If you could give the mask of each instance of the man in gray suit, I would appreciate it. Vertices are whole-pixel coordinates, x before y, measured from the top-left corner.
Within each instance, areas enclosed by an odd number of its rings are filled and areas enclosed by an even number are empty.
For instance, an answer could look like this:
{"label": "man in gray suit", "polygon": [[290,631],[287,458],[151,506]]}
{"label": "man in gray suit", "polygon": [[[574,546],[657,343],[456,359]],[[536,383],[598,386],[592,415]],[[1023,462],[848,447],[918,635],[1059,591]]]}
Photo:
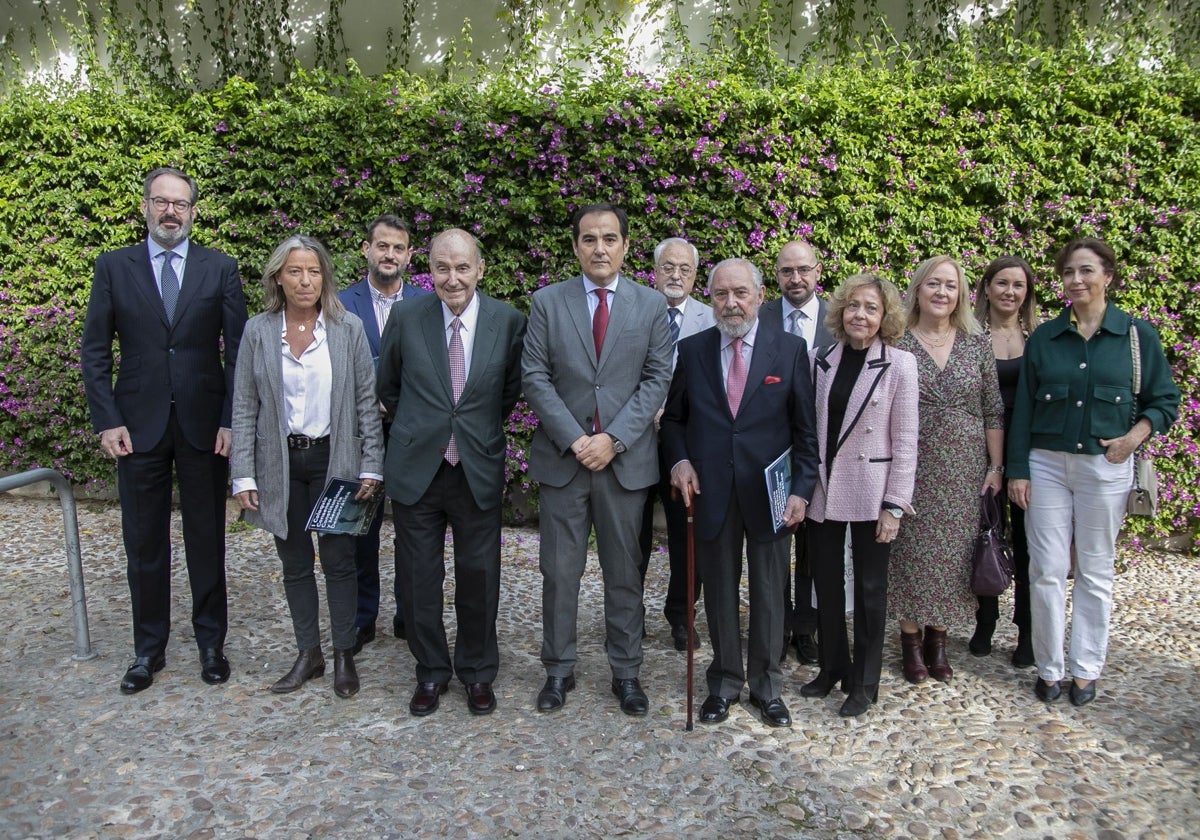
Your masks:
{"label": "man in gray suit", "polygon": [[548,677],[536,701],[539,712],[558,711],[575,682],[579,585],[586,562],[589,532],[595,527],[599,560],[604,580],[607,650],[613,677],[612,689],[626,715],[645,715],[650,704],[639,682],[644,624],[639,563],[638,537],[646,489],[659,479],[653,418],[663,403],[670,378],[671,344],[664,296],[619,273],[629,245],[627,216],[619,207],[605,203],[580,207],[573,219],[573,250],[581,265],[583,276],[544,287],[533,295],[522,365],[524,395],[540,420],[531,445],[530,476],[540,482],[540,565],[543,576],[543,661]]}
{"label": "man in gray suit", "polygon": [[[476,715],[491,714],[496,704],[492,684],[500,667],[496,628],[499,596],[501,519],[505,449],[504,422],[520,394],[520,368],[525,319],[516,309],[475,290],[485,268],[476,239],[464,230],[452,229],[438,235],[430,243],[430,267],[436,296],[421,297],[394,309],[384,330],[378,372],[378,395],[392,419],[385,469],[386,490],[392,499],[397,538],[397,579],[401,590],[409,648],[416,661],[417,686],[410,703],[410,713],[421,717],[435,711],[453,673],[465,686],[469,710]],[[447,523],[453,531],[458,635],[452,664],[443,619],[444,546]]]}
{"label": "man in gray suit", "polygon": [[[834,338],[825,325],[826,303],[814,293],[821,280],[822,266],[810,244],[801,239],[786,244],[780,251],[776,261],[775,275],[783,296],[762,306],[760,316],[764,325],[780,328],[804,339],[811,353],[834,343]],[[819,657],[815,636],[818,625],[818,611],[813,606],[814,583],[809,568],[806,523],[801,523],[795,535],[795,601],[790,591],[786,593],[787,633],[781,659],[787,655],[787,635],[801,664],[817,664]]]}
{"label": "man in gray suit", "polygon": [[[670,465],[663,461],[660,440],[659,455],[660,481],[649,489],[644,507],[640,540],[642,559],[640,571],[644,583],[653,541],[653,518],[655,499],[661,500],[667,527],[670,576],[663,612],[671,628],[674,647],[681,651],[687,650],[687,525],[686,508],[678,498],[673,498],[670,480]],[[672,341],[672,371],[677,351],[678,341],[714,325],[712,309],[708,304],[691,298],[699,262],[698,250],[683,238],[671,237],[657,244],[654,253],[655,286],[667,300],[670,332]],[[693,603],[699,597],[701,581],[697,574],[691,596]],[[661,408],[656,417],[656,425],[662,412]]]}

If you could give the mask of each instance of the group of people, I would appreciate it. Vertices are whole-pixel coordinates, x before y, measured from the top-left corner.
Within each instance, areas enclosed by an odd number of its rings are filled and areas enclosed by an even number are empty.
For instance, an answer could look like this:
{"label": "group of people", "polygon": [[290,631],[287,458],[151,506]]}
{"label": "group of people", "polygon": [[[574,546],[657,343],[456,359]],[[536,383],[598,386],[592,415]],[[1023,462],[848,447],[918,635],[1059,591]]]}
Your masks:
{"label": "group of people", "polygon": [[[948,255],[918,265],[904,299],[891,280],[857,273],[820,298],[821,264],[809,242],[788,242],[775,259],[781,298],[768,302],[762,272],[746,259],[725,259],[708,272],[705,303],[693,295],[701,256],[687,240],[669,237],[654,250],[653,287],[621,273],[630,242],[627,215],[611,203],[585,205],[575,213],[570,234],[581,274],[535,291],[528,316],[478,290],[486,265],[476,238],[462,229],[443,230],[428,243],[432,293],[403,282],[414,245],[410,226],[393,214],[372,220],[362,246],[368,276],[339,294],[330,255],[316,239],[294,234],[278,245],[263,270],[263,312],[248,319],[235,261],[189,241],[199,190],[186,172],[162,167],[145,176],[142,203],[149,239],[98,258],[81,347],[85,389],[102,450],[117,460],[136,652],[120,691],[142,692],[164,665],[169,629],[170,503],[177,476],[202,680],[218,684],[229,679],[223,530],[227,480],[248,521],[274,534],[296,641],[297,659],[270,690],[291,693],[325,672],[314,547],[306,522],[329,477],[355,479],[358,499],[387,495],[395,524],[395,635],[406,639],[416,665],[410,713],[431,715],[456,676],[475,715],[494,711],[506,417],[522,394],[538,417],[528,472],[538,484],[545,682],[534,701],[540,713],[559,711],[575,686],[579,592],[592,532],[604,583],[605,648],[617,702],[624,714],[645,715],[651,706],[639,676],[646,619],[643,594],[656,496],[665,508],[670,574],[664,612],[676,649],[689,647],[688,610],[702,593],[712,651],[700,721],[719,724],[743,694],[768,726],[790,726],[781,665],[790,650],[820,671],[799,689],[806,698],[846,691],[841,715],[862,716],[878,698],[888,616],[896,617],[906,680],[951,680],[946,632],[974,623],[971,653],[990,654],[1000,601],[970,593],[971,558],[982,493],[1007,493],[1016,566],[1014,666],[1037,665],[1036,696],[1052,702],[1069,675],[1072,702],[1091,702],[1105,658],[1117,537],[1137,446],[1174,422],[1179,395],[1155,331],[1106,300],[1118,269],[1113,251],[1098,238],[1072,241],[1054,264],[1070,307],[1039,327],[1032,270],[1020,258],[1004,256],[988,264],[972,297],[961,265]],[[375,638],[380,602],[379,548],[382,506],[366,535],[319,535],[337,696],[353,696],[360,684],[354,657]],[[442,607],[447,526],[453,537],[457,635],[451,652]],[[1075,582],[1070,650],[1064,658],[1066,580],[1073,561]],[[748,637],[743,656],[739,609],[743,559],[748,573]],[[846,625],[846,539],[853,568],[853,646]],[[687,509],[694,510],[695,581],[687,586]]]}

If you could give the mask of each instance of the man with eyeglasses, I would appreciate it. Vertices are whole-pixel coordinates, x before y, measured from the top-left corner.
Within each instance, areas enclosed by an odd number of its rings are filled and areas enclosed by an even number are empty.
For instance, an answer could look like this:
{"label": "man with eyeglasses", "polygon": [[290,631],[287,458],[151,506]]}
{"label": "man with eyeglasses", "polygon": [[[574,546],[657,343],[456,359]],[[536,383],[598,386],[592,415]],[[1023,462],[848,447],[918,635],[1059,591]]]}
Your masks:
{"label": "man with eyeglasses", "polygon": [[[815,294],[821,278],[822,266],[809,242],[796,240],[788,243],[779,251],[775,267],[775,275],[783,297],[763,304],[760,316],[764,325],[782,329],[804,339],[811,354],[834,343],[834,338],[825,325],[826,303]],[[818,625],[818,611],[813,605],[814,582],[810,573],[805,522],[800,524],[795,537],[795,600],[790,592],[785,593],[785,614],[790,642],[786,641],[780,659],[786,658],[789,643],[793,647],[800,664],[818,664],[819,654],[815,636]]]}
{"label": "man with eyeglasses", "polygon": [[[196,180],[176,168],[158,168],[144,178],[141,207],[149,232],[148,241],[103,254],[96,260],[81,349],[82,374],[92,422],[104,453],[116,460],[136,656],[120,683],[121,693],[132,694],[147,689],[163,666],[170,629],[172,471],[178,480],[185,552],[193,603],[192,625],[199,652],[202,680],[213,685],[227,681],[231,670],[223,650],[228,628],[224,538],[234,367],[247,313],[236,261],[190,241],[198,194]],[[113,383],[113,339],[119,343],[120,360]]]}
{"label": "man with eyeglasses", "polygon": [[[687,532],[686,507],[676,498],[672,498],[670,467],[664,460],[660,440],[659,453],[660,482],[650,487],[643,512],[640,546],[642,555],[640,570],[644,588],[644,583],[653,541],[654,506],[656,498],[661,500],[667,527],[670,576],[663,612],[671,628],[672,639],[676,650],[687,650]],[[654,251],[654,285],[667,299],[669,324],[673,348],[677,348],[678,341],[715,325],[711,306],[691,297],[699,264],[698,250],[683,238],[673,237],[659,242]],[[697,573],[692,597],[693,603],[699,597],[701,581]],[[672,372],[677,356],[677,349],[672,350]],[[656,427],[662,412],[661,407],[655,419]]]}
{"label": "man with eyeglasses", "polygon": [[[366,237],[361,246],[367,265],[367,277],[338,293],[341,303],[361,320],[373,358],[378,365],[382,334],[394,304],[428,294],[428,290],[403,282],[412,254],[411,229],[405,220],[394,214],[382,214],[367,225]],[[374,640],[380,604],[380,537],[385,505],[381,504],[368,532],[356,538],[356,556],[358,597],[353,654],[357,656],[364,645]],[[392,626],[394,635],[402,640],[407,637],[400,584],[397,580],[392,584],[397,607]],[[383,417],[383,434],[386,449],[389,440],[390,418]],[[399,569],[398,559],[394,553],[394,561]]]}

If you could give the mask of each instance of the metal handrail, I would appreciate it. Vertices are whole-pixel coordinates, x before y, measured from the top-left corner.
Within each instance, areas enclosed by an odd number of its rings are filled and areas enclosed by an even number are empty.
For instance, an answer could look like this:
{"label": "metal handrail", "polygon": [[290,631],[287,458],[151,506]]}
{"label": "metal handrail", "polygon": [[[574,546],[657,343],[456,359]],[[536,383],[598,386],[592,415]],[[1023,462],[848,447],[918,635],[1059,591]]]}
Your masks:
{"label": "metal handrail", "polygon": [[62,509],[72,605],[75,652],[71,658],[76,661],[85,661],[98,657],[91,645],[87,613],[76,505],[71,485],[61,473],[47,468],[40,468],[0,478],[0,493],[41,481],[48,481],[56,488]]}

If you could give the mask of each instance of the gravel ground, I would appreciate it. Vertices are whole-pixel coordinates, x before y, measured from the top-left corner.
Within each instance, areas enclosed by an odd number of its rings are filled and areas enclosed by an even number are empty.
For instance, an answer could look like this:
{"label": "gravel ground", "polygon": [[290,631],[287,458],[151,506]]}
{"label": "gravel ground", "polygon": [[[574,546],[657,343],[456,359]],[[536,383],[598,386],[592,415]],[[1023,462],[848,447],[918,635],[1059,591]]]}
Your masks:
{"label": "gravel ground", "polygon": [[[991,657],[974,658],[965,649],[971,628],[951,628],[952,683],[909,686],[900,675],[898,641],[889,640],[879,706],[859,720],[837,717],[841,694],[805,701],[798,690],[816,671],[788,661],[785,697],[796,723],[791,730],[769,730],[744,706],[736,706],[726,724],[685,732],[684,655],[674,651],[660,609],[666,583],[665,556],[653,560],[647,586],[648,634],[642,678],[652,705],[647,718],[626,718],[608,689],[599,570],[590,561],[581,598],[579,683],[562,714],[538,715],[532,705],[542,681],[537,530],[507,529],[500,615],[501,666],[496,714],[472,718],[456,684],[433,716],[417,720],[406,711],[415,676],[406,644],[382,633],[358,658],[363,690],[349,701],[334,697],[330,672],[291,695],[275,696],[266,688],[289,667],[295,652],[273,543],[263,532],[233,529],[228,538],[232,680],[221,687],[202,684],[191,633],[185,569],[175,569],[174,634],[166,665],[149,690],[128,698],[116,690],[133,649],[117,507],[82,503],[80,529],[95,660],[73,662],[71,609],[59,507],[54,500],[0,497],[0,837],[108,838],[678,837],[1161,838],[1195,836],[1200,813],[1200,763],[1196,751],[1200,687],[1200,564],[1179,556],[1143,558],[1118,578],[1109,660],[1095,704],[1078,710],[1064,700],[1046,707],[1032,696],[1033,672],[1008,665],[1015,631],[1004,624]],[[697,656],[697,705],[702,698],[706,645]],[[392,604],[385,603],[378,629],[389,628]]]}

